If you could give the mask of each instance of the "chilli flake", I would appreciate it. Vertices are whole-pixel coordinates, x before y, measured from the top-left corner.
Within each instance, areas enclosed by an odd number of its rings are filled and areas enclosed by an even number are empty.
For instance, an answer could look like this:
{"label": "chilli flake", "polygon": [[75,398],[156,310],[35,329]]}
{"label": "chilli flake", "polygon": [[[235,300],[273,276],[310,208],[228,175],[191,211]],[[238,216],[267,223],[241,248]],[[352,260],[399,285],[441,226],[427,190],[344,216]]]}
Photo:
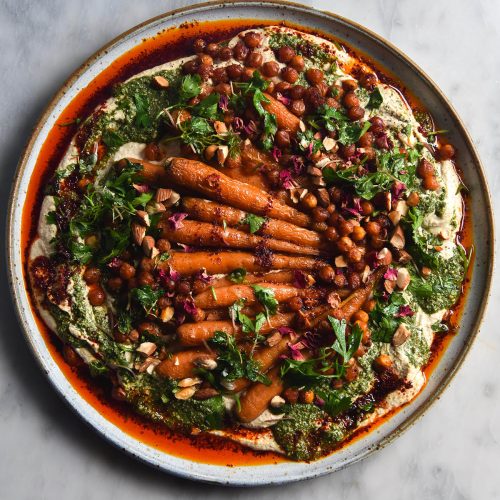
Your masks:
{"label": "chilli flake", "polygon": [[169,216],[168,220],[172,230],[176,230],[182,227],[182,221],[189,215],[186,213],[179,213],[181,212],[173,214],[170,218]]}

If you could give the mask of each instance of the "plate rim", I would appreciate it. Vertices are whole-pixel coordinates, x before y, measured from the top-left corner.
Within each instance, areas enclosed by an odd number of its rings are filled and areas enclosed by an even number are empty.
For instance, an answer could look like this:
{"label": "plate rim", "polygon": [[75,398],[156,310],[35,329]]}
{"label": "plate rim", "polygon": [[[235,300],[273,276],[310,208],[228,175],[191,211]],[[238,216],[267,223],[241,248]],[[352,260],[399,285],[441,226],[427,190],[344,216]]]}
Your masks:
{"label": "plate rim", "polygon": [[[383,448],[390,443],[418,421],[441,396],[448,387],[465,360],[480,330],[491,293],[495,264],[495,230],[491,197],[483,165],[474,141],[454,107],[441,89],[425,71],[394,44],[363,25],[332,12],[285,0],[214,0],[171,10],[148,19],[123,32],[97,50],[75,69],[54,94],[40,115],[21,154],[13,179],[7,211],[6,236],[6,252],[7,276],[15,311],[24,336],[38,364],[59,396],[90,427],[119,449],[149,465],[182,477],[215,484],[239,486],[257,486],[269,484],[281,484],[318,477],[346,467],[365,458],[375,451]],[[16,249],[13,244],[16,229],[15,220],[16,203],[20,193],[20,184],[25,172],[28,160],[33,152],[34,146],[44,124],[66,92],[80,76],[113,47],[120,44],[125,38],[147,26],[163,20],[173,20],[180,15],[213,9],[222,10],[227,6],[253,7],[259,6],[267,8],[272,19],[272,8],[292,8],[296,11],[304,11],[313,16],[319,14],[364,34],[386,48],[397,58],[401,60],[427,84],[441,101],[459,134],[463,137],[479,179],[479,184],[484,194],[487,217],[486,223],[490,235],[487,247],[488,262],[484,264],[486,273],[485,286],[481,293],[475,320],[453,364],[447,371],[440,385],[423,401],[419,407],[375,446],[366,450],[353,459],[337,467],[325,466],[322,470],[303,473],[293,477],[287,476],[265,480],[252,478],[242,481],[227,480],[222,477],[209,477],[183,470],[167,470],[149,459],[121,446],[113,437],[108,435],[80,411],[61,388],[57,386],[53,374],[45,369],[44,365],[28,332],[32,329],[24,316],[24,307],[21,300],[21,290],[27,294],[22,268],[20,277],[15,271],[14,261]],[[161,452],[168,455],[190,463],[195,461]],[[225,470],[225,465],[213,465],[216,469]],[[117,426],[111,424],[123,434],[127,434]],[[79,395],[78,391],[72,386],[73,391]]]}

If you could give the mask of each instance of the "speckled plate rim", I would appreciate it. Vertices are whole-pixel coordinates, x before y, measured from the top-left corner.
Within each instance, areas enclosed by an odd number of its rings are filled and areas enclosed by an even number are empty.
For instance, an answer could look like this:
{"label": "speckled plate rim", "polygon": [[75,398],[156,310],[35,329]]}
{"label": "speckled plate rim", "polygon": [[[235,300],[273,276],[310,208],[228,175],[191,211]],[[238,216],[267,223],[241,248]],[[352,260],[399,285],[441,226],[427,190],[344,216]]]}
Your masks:
{"label": "speckled plate rim", "polygon": [[[494,226],[490,195],[481,163],[473,142],[453,107],[434,82],[412,61],[392,44],[360,25],[335,14],[284,1],[237,1],[209,2],[171,11],[140,24],[119,36],[94,54],[69,78],[55,95],[38,122],[18,164],[11,193],[7,218],[7,266],[12,295],[19,320],[26,338],[39,364],[59,394],[89,425],[117,447],[155,467],[182,477],[213,483],[240,486],[251,486],[286,483],[320,476],[343,468],[360,460],[389,443],[414,423],[440,396],[460,367],[476,336],[488,301],[494,266]],[[131,437],[107,420],[82,398],[65,377],[51,356],[36,325],[24,283],[20,242],[20,227],[27,188],[43,137],[53,125],[46,125],[54,120],[79,90],[76,83],[115,49],[130,50],[126,43],[154,26],[156,31],[179,24],[183,17],[199,19],[212,15],[212,20],[223,19],[227,9],[248,10],[241,18],[288,20],[300,25],[301,16],[317,19],[319,25],[330,24],[333,32],[343,27],[353,33],[366,38],[416,75],[425,84],[438,100],[452,123],[455,135],[459,136],[466,147],[477,188],[482,194],[482,202],[477,209],[484,212],[482,235],[486,238],[482,246],[483,262],[475,261],[473,277],[468,299],[475,293],[475,307],[470,325],[457,333],[456,355],[440,362],[424,391],[410,404],[381,426],[349,446],[325,458],[309,464],[289,462],[259,466],[230,467],[200,463],[173,456],[150,447]],[[429,390],[435,376],[440,380]],[[350,45],[349,34],[344,37]],[[479,283],[474,282],[479,274]]]}

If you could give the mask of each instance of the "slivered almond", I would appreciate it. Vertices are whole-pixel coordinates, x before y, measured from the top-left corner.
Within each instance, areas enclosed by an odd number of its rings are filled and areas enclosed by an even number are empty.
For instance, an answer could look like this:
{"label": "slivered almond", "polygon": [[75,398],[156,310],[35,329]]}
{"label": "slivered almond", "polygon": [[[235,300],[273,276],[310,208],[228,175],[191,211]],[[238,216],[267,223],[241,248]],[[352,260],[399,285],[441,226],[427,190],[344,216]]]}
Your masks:
{"label": "slivered almond", "polygon": [[332,151],[336,146],[337,145],[335,140],[334,139],[329,137],[325,137],[323,141],[323,146],[326,151]]}
{"label": "slivered almond", "polygon": [[221,121],[215,121],[213,125],[214,125],[214,128],[217,134],[222,135],[222,134],[226,134],[228,131],[227,127],[225,123]]}
{"label": "slivered almond", "polygon": [[169,199],[164,202],[164,205],[168,208],[172,207],[174,205],[179,201],[181,197],[180,196],[178,192],[173,191]]}
{"label": "slivered almond", "polygon": [[229,149],[227,145],[223,145],[218,147],[217,152],[217,160],[220,165],[224,164],[227,158],[229,153]]}
{"label": "slivered almond", "polygon": [[157,347],[155,343],[151,342],[142,342],[136,350],[141,353],[146,355],[149,356],[155,352]]}
{"label": "slivered almond", "polygon": [[285,399],[278,395],[276,396],[275,396],[271,399],[270,404],[273,408],[279,408],[282,406],[286,403]]}
{"label": "slivered almond", "polygon": [[392,344],[394,347],[398,347],[404,344],[408,339],[411,335],[411,331],[402,323],[398,327],[395,332],[392,339]]}
{"label": "slivered almond", "polygon": [[384,282],[384,287],[387,292],[387,293],[392,294],[396,286],[396,281],[392,280],[387,280],[387,278]]}
{"label": "slivered almond", "polygon": [[152,258],[153,250],[155,247],[155,241],[153,237],[148,235],[143,238],[142,243],[142,247],[143,251],[146,255],[148,257]]}
{"label": "slivered almond", "polygon": [[398,271],[397,276],[396,283],[399,289],[404,290],[407,288],[410,282],[411,278],[409,272],[406,268],[399,268]]}
{"label": "slivered almond", "polygon": [[161,362],[159,359],[151,357],[147,357],[144,361],[144,362],[140,364],[138,368],[137,368],[140,373],[142,373],[146,371],[151,374],[156,366]]}
{"label": "slivered almond", "polygon": [[163,76],[158,75],[154,77],[153,76],[153,81],[157,88],[164,89],[168,88],[169,86],[169,81],[165,78]]}
{"label": "slivered almond", "polygon": [[153,202],[149,202],[146,206],[146,210],[149,215],[153,215],[157,213],[161,213],[166,211],[165,205],[161,203],[154,201]]}
{"label": "slivered almond", "polygon": [[327,299],[327,303],[333,308],[337,308],[341,302],[341,299],[338,293],[334,292],[332,292],[328,294]]}
{"label": "slivered almond", "polygon": [[190,377],[183,379],[178,382],[178,386],[182,388],[191,387],[200,384],[202,381],[202,379],[198,377]]}
{"label": "slivered almond", "polygon": [[342,255],[340,255],[335,258],[335,266],[340,268],[347,267],[347,262],[344,256]]}
{"label": "slivered almond", "polygon": [[217,363],[214,359],[203,357],[199,357],[201,358],[197,358],[194,360],[194,364],[199,367],[211,371],[217,368]]}
{"label": "slivered almond", "polygon": [[396,249],[401,250],[404,248],[405,244],[405,238],[404,233],[402,228],[398,225],[395,229],[393,234],[389,241]]}
{"label": "slivered almond", "polygon": [[308,191],[307,189],[303,188],[292,188],[290,191],[290,196],[293,203],[299,203],[299,201],[303,198],[304,198]]}
{"label": "slivered almond", "polygon": [[272,346],[276,345],[280,342],[281,338],[281,334],[277,331],[276,332],[266,337],[266,344],[272,347]]}
{"label": "slivered almond", "polygon": [[396,210],[392,210],[394,211],[389,212],[388,216],[394,226],[397,226],[399,223],[401,219],[401,213]]}
{"label": "slivered almond", "polygon": [[171,306],[167,306],[161,310],[160,317],[161,321],[166,323],[172,319],[174,315],[174,308]]}
{"label": "slivered almond", "polygon": [[135,243],[139,246],[141,246],[143,242],[144,238],[146,234],[146,228],[140,224],[135,222],[133,222],[131,226],[132,231],[132,235]]}
{"label": "slivered almond", "polygon": [[137,218],[138,218],[140,223],[145,226],[148,227],[150,226],[150,221],[149,214],[145,211],[141,210],[137,210],[136,213]]}
{"label": "slivered almond", "polygon": [[197,389],[196,389],[195,385],[191,387],[187,387],[176,392],[175,394],[175,398],[181,400],[187,400],[191,398],[195,393]]}
{"label": "slivered almond", "polygon": [[165,188],[159,188],[156,192],[154,198],[155,202],[161,203],[167,200],[171,197],[173,191],[171,189]]}
{"label": "slivered almond", "polygon": [[305,123],[301,120],[299,122],[299,130],[300,128],[301,132],[305,132],[306,131],[306,127]]}

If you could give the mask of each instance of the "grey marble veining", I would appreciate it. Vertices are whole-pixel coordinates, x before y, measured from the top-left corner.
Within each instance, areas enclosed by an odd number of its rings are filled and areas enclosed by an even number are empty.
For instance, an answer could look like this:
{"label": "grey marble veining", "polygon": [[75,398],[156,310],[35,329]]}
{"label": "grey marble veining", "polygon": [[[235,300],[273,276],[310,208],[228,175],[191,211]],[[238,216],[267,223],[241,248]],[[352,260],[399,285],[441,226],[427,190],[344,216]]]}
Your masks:
{"label": "grey marble veining", "polygon": [[[500,309],[500,290],[496,285],[481,333],[461,370],[442,397],[411,429],[384,450],[340,473],[298,484],[255,490],[228,489],[199,485],[159,473],[133,460],[98,437],[63,404],[38,369],[19,330],[7,288],[5,270],[2,265],[0,277],[0,499],[76,499],[197,498],[284,498],[401,499],[500,499],[500,384],[499,369],[500,345],[497,313]],[[304,2],[343,15],[366,26],[393,42],[413,59],[441,86],[464,120],[479,149],[496,206],[500,205],[500,117],[499,108],[500,84],[500,3],[496,0],[385,0],[325,1]],[[119,0],[56,1],[0,0],[0,166],[0,207],[5,214],[10,185],[19,155],[41,110],[62,82],[91,53],[129,27],[172,8],[188,5],[189,1]]]}

